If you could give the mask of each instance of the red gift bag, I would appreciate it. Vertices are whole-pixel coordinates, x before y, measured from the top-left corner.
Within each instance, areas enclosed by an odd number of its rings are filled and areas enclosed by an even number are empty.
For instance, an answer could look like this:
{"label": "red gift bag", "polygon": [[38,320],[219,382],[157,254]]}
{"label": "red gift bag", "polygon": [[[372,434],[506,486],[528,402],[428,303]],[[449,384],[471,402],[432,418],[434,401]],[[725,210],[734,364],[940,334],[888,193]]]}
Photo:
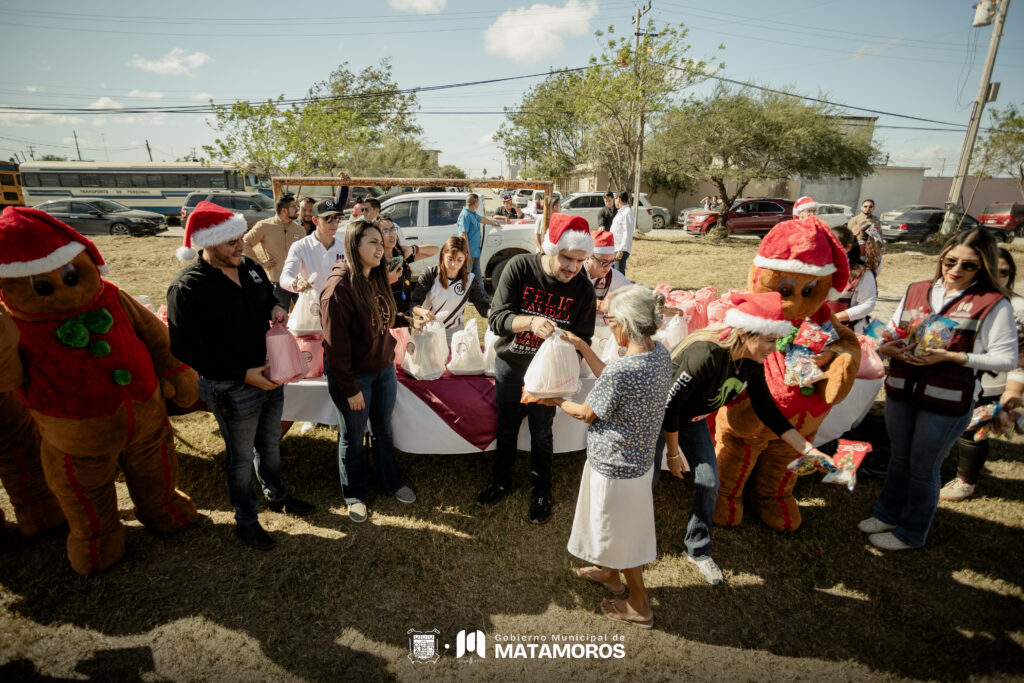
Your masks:
{"label": "red gift bag", "polygon": [[871,338],[861,334],[857,334],[861,350],[861,361],[856,378],[872,380],[880,379],[885,376],[885,370],[883,362],[876,349],[876,345]]}
{"label": "red gift bag", "polygon": [[294,382],[304,378],[309,369],[303,359],[295,338],[284,325],[273,323],[266,335],[267,363],[269,367],[265,373],[266,378],[278,384],[284,384]]}
{"label": "red gift bag", "polygon": [[308,364],[308,370],[304,378],[316,378],[323,375],[323,334],[317,334],[315,335],[299,336],[296,339],[302,358]]}

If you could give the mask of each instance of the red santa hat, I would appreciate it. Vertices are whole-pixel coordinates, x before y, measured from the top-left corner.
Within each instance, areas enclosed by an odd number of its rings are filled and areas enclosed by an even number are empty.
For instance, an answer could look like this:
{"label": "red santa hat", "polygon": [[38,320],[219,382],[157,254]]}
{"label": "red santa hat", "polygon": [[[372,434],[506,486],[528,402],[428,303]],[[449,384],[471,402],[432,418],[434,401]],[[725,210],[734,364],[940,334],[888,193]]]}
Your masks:
{"label": "red santa hat", "polygon": [[831,297],[837,296],[847,285],[850,272],[846,252],[828,225],[816,216],[811,215],[806,218],[784,221],[775,226],[761,241],[754,263],[759,268],[818,276],[832,275]]}
{"label": "red santa hat", "polygon": [[793,216],[798,217],[801,211],[812,209],[817,209],[819,205],[811,196],[802,196],[794,203],[793,210]]}
{"label": "red santa hat", "polygon": [[733,307],[726,312],[724,322],[728,327],[762,335],[784,336],[790,332],[792,326],[783,313],[781,293],[775,292],[757,293],[745,292],[731,292],[730,301]]}
{"label": "red santa hat", "polygon": [[543,244],[545,254],[552,256],[563,250],[584,250],[588,256],[594,251],[594,240],[589,230],[589,225],[586,219],[580,216],[560,213],[551,216],[550,222]]}
{"label": "red santa hat", "polygon": [[594,243],[593,254],[613,255],[615,253],[614,242],[614,237],[611,232],[601,229],[591,232]]}
{"label": "red santa hat", "polygon": [[107,274],[108,269],[103,258],[93,243],[69,226],[43,211],[33,208],[8,206],[0,216],[0,278],[16,278],[42,274],[57,269],[73,260],[79,253],[86,251],[101,274]]}
{"label": "red santa hat", "polygon": [[215,246],[232,240],[245,234],[248,227],[242,214],[234,213],[227,209],[207,201],[201,201],[189,216],[186,225],[183,246],[175,250],[179,260],[188,261],[196,257],[195,248],[205,248]]}

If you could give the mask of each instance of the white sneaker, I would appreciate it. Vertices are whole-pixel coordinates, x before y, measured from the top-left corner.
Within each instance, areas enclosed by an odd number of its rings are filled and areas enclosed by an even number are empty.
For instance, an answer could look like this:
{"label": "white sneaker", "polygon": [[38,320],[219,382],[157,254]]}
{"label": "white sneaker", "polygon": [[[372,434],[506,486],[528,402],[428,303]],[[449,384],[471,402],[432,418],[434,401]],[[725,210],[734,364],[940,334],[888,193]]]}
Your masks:
{"label": "white sneaker", "polygon": [[301,426],[300,430],[300,434],[304,435],[314,431],[315,427],[316,427],[315,423],[310,422],[306,422]]}
{"label": "white sneaker", "polygon": [[348,505],[348,515],[351,521],[358,523],[365,522],[368,516],[368,510],[366,504],[362,502],[357,502]]}
{"label": "white sneaker", "polygon": [[898,550],[911,549],[912,547],[905,543],[890,532],[871,534],[868,538],[869,542],[873,545],[881,549],[894,551]]}
{"label": "white sneaker", "polygon": [[723,572],[716,563],[710,556],[704,556],[695,558],[687,554],[687,558],[689,562],[697,567],[707,582],[712,585],[718,585],[723,583],[724,579]]}
{"label": "white sneaker", "polygon": [[961,501],[973,495],[975,491],[975,485],[969,484],[961,478],[957,477],[944,485],[940,491],[940,499],[948,501]]}
{"label": "white sneaker", "polygon": [[858,525],[858,529],[864,533],[871,534],[878,534],[889,531],[896,528],[896,525],[886,523],[874,517],[871,517],[861,521]]}

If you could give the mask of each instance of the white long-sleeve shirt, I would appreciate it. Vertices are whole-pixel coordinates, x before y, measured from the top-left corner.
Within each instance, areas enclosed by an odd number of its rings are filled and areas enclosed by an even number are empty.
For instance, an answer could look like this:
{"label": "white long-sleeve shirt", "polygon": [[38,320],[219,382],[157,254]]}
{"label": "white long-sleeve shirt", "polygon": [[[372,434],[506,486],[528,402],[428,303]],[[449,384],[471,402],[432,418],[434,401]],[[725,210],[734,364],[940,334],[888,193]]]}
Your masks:
{"label": "white long-sleeve shirt", "polygon": [[864,320],[875,308],[877,301],[877,285],[874,273],[866,269],[858,281],[854,289],[849,306],[846,310],[850,322],[855,332],[863,332]]}
{"label": "white long-sleeve shirt", "polygon": [[614,239],[614,247],[616,252],[631,252],[633,237],[635,230],[635,218],[631,208],[628,204],[618,209],[612,223],[610,231]]}
{"label": "white long-sleeve shirt", "polygon": [[281,275],[280,284],[283,289],[294,292],[295,279],[300,276],[307,281],[314,272],[318,275],[313,285],[318,295],[326,284],[328,276],[336,263],[344,260],[344,246],[341,239],[336,238],[330,248],[325,247],[316,237],[315,232],[295,242],[290,248]]}
{"label": "white long-sleeve shirt", "polygon": [[[1003,298],[989,312],[982,321],[974,340],[974,344],[971,352],[966,353],[967,361],[964,365],[972,369],[997,373],[1006,372],[1014,368],[1018,361],[1017,332],[1013,308],[1009,300]],[[939,277],[933,285],[929,294],[929,304],[933,312],[937,312],[952,300],[962,295],[963,291],[947,292]],[[895,327],[899,326],[906,299],[906,293],[896,309],[889,323]]]}

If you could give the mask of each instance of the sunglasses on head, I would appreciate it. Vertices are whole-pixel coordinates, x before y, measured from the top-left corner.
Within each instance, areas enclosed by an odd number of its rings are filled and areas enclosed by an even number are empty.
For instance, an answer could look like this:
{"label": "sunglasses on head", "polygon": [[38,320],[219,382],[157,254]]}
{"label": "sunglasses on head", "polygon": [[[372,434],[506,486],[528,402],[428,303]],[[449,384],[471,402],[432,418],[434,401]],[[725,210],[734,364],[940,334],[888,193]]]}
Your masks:
{"label": "sunglasses on head", "polygon": [[979,262],[962,260],[949,257],[944,257],[941,264],[947,268],[953,268],[959,263],[965,272],[975,272],[979,270],[980,266]]}

